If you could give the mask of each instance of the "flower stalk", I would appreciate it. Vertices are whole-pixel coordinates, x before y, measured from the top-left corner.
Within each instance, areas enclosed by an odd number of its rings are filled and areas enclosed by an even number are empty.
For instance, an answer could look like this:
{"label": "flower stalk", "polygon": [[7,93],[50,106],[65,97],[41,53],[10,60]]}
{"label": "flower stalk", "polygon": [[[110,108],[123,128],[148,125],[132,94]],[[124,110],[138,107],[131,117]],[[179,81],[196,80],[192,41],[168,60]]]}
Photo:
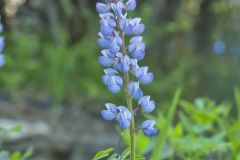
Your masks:
{"label": "flower stalk", "polygon": [[[130,160],[135,160],[136,156],[136,149],[135,144],[136,146],[135,139],[135,120],[133,115],[131,119],[130,130]],[[136,114],[135,113],[133,109],[131,94],[129,91],[128,87],[130,82],[130,79],[129,72],[125,72],[127,73],[124,73],[124,85],[126,97],[127,106],[132,115]],[[123,43],[121,47],[121,52],[124,54],[122,55],[127,55],[127,51],[125,43],[125,38],[124,31],[121,30],[119,25],[119,21],[117,19],[117,27],[119,28],[120,32],[120,36],[122,39]]]}
{"label": "flower stalk", "polygon": [[[127,106],[132,115],[135,115],[134,114],[134,112],[132,102],[131,94],[128,89],[129,83],[130,83],[130,79],[129,72],[125,72],[127,73],[124,73],[124,86]],[[135,142],[135,123],[134,116],[132,116],[131,120],[130,129],[130,160],[135,160],[136,155]],[[121,53],[122,51],[123,55],[127,55],[127,51],[125,43],[125,38],[124,31],[122,31],[119,25],[119,20],[116,20],[117,27],[120,31],[120,36],[122,40]]]}
{"label": "flower stalk", "polygon": [[[105,0],[105,3],[97,2],[96,7],[97,10],[101,19],[100,24],[100,30],[99,34],[98,45],[102,48],[101,55],[98,60],[100,64],[105,67],[104,71],[105,75],[102,77],[103,83],[107,86],[109,91],[113,93],[117,93],[124,87],[127,106],[117,106],[111,103],[105,103],[106,109],[101,112],[103,119],[110,121],[115,119],[119,124],[122,129],[130,128],[130,160],[136,160],[136,147],[135,140],[136,136],[135,121],[136,112],[141,109],[143,112],[150,113],[155,109],[155,101],[150,100],[150,96],[144,96],[139,84],[150,84],[153,80],[154,76],[153,73],[148,73],[148,66],[139,67],[138,61],[143,60],[145,56],[145,45],[142,41],[143,37],[141,35],[145,29],[145,25],[141,23],[141,18],[127,18],[127,13],[124,11],[133,11],[136,7],[136,0],[128,0],[125,4],[123,0]],[[141,128],[146,136],[153,136],[157,134],[157,129],[155,126],[155,121],[151,120],[147,120],[142,123]],[[125,43],[125,36],[131,37],[129,43]],[[133,100],[137,100],[137,107],[133,109]],[[130,76],[135,78],[130,78]]]}

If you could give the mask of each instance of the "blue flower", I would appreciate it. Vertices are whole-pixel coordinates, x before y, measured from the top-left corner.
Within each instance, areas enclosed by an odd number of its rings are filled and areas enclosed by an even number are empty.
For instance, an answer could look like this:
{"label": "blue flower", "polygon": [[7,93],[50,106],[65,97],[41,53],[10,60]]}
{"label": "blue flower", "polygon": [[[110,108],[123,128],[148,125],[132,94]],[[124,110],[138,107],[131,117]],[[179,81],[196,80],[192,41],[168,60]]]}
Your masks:
{"label": "blue flower", "polygon": [[134,34],[136,35],[140,35],[144,32],[145,26],[144,24],[140,24],[141,18],[127,19],[123,18],[120,22],[120,26],[122,30],[126,33],[126,35]]}
{"label": "blue flower", "polygon": [[105,105],[107,109],[108,110],[102,110],[101,114],[104,120],[110,121],[114,119],[114,117],[115,119],[118,113],[118,109],[116,105],[111,103],[106,103]]}
{"label": "blue flower", "polygon": [[[126,85],[123,87],[128,90],[126,91],[132,99],[138,100],[138,105],[143,111],[148,113],[153,111],[155,108],[155,102],[152,100],[150,100],[150,96],[143,96],[143,92],[138,84],[148,84],[152,82],[154,78],[153,73],[148,73],[148,67],[142,67],[138,65],[138,61],[143,60],[145,56],[145,43],[141,41],[144,39],[141,35],[145,29],[145,25],[141,23],[141,18],[127,18],[127,13],[124,11],[133,11],[136,7],[136,0],[126,0],[126,2],[122,0],[105,0],[105,3],[97,3],[96,8],[99,13],[100,21],[100,31],[98,34],[100,38],[97,40],[98,46],[102,48],[101,55],[98,59],[99,63],[104,67],[108,67],[104,71],[105,75],[102,76],[103,83],[107,86],[109,91],[113,93],[118,93],[121,89],[122,85]],[[111,103],[106,103],[106,109],[100,112],[104,120],[110,121],[115,119],[117,121],[121,128],[125,129],[130,127],[133,114],[125,106],[121,106],[117,107],[116,105]],[[149,120],[142,123],[142,128],[145,134],[149,136],[154,136],[157,132],[157,128],[154,127],[155,121]],[[138,79],[135,82],[130,79],[124,82],[125,78],[123,77],[130,73]],[[130,40],[128,46],[125,42],[124,36],[129,36],[133,34],[133,37],[129,37]],[[125,82],[131,81],[130,84]]]}
{"label": "blue flower", "polygon": [[128,0],[124,5],[124,9],[127,10],[131,11],[135,10],[136,6],[136,0]]}
{"label": "blue flower", "polygon": [[123,3],[120,1],[116,2],[118,3],[111,3],[111,8],[113,9],[115,16],[119,18],[123,16],[123,12],[122,11],[123,7]]}
{"label": "blue flower", "polygon": [[130,94],[131,97],[138,100],[139,99],[143,96],[143,92],[142,91],[140,87],[139,89],[139,82],[131,82],[128,87]]}
{"label": "blue flower", "polygon": [[110,10],[110,7],[106,4],[98,2],[96,3],[96,7],[97,11],[101,14],[106,13]]}
{"label": "blue flower", "polygon": [[145,55],[145,45],[142,41],[142,37],[141,36],[137,36],[132,38],[131,38],[129,47],[128,47],[130,54],[131,52],[132,57],[138,60],[140,60],[144,59]]}
{"label": "blue flower", "polygon": [[109,47],[110,52],[114,54],[120,51],[121,47],[123,42],[119,35],[119,33],[115,32],[115,37],[112,38],[111,45]]}
{"label": "blue flower", "polygon": [[128,107],[122,106],[117,107],[116,105],[111,103],[108,103],[106,104],[105,105],[107,109],[108,110],[103,110],[102,109],[101,114],[104,120],[110,121],[114,119],[119,123],[120,127],[124,129],[129,128],[129,127],[131,123],[131,116],[132,118],[131,112],[126,108]]}
{"label": "blue flower", "polygon": [[124,73],[128,72],[131,66],[132,66],[132,61],[133,63],[132,59],[130,59],[128,55],[125,55],[125,56],[121,53],[119,52],[115,54],[115,59],[114,68],[115,68]]}
{"label": "blue flower", "polygon": [[102,25],[101,25],[100,29],[101,33],[105,36],[111,35],[114,30],[114,28],[105,24],[104,24]]}
{"label": "blue flower", "polygon": [[130,58],[126,55],[122,58],[121,67],[121,71],[124,73],[128,72],[130,68],[131,63]]}
{"label": "blue flower", "polygon": [[116,74],[119,73],[115,70],[113,69],[105,69],[104,71],[106,75],[105,74],[102,78],[104,84],[108,86],[109,91],[113,93],[116,93],[120,91],[121,87],[123,84],[123,79],[121,77]]}
{"label": "blue flower", "polygon": [[157,128],[153,126],[155,126],[155,121],[153,120],[147,120],[142,123],[142,127],[144,134],[151,137],[151,136],[155,136],[157,133]]}
{"label": "blue flower", "polygon": [[120,126],[120,127],[124,129],[129,128],[129,127],[131,123],[131,119],[132,115],[131,112],[126,108],[128,107],[123,106],[119,106],[119,114],[118,112],[116,120],[118,121],[118,122]]}
{"label": "blue flower", "polygon": [[143,96],[143,97],[139,99],[138,104],[142,109],[144,112],[148,113],[152,112],[155,108],[155,103],[152,99],[150,102],[150,96]]}
{"label": "blue flower", "polygon": [[99,46],[100,47],[104,49],[106,49],[110,47],[111,41],[111,37],[107,37],[103,36],[103,35],[100,31],[99,35],[100,37],[97,41],[97,42]]}
{"label": "blue flower", "polygon": [[104,49],[106,50],[102,50],[101,52],[103,56],[100,56],[98,60],[101,65],[107,67],[109,67],[113,65],[114,63],[114,55],[113,55],[108,51],[110,50]]}
{"label": "blue flower", "polygon": [[153,81],[154,77],[153,73],[147,73],[148,69],[148,67],[137,67],[139,68],[134,68],[134,75],[138,78],[141,83],[145,84],[149,84]]}

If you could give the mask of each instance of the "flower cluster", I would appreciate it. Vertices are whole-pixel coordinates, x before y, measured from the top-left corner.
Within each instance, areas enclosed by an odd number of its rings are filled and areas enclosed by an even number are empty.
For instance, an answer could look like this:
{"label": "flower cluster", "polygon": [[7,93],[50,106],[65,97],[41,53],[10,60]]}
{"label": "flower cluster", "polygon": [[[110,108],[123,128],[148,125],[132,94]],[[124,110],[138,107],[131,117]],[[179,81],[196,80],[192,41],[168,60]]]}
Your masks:
{"label": "flower cluster", "polygon": [[[0,67],[3,67],[5,63],[3,52],[4,47],[5,43],[4,41],[4,37],[0,35]],[[3,26],[0,22],[0,32],[1,34],[3,30]]]}
{"label": "flower cluster", "polygon": [[[153,81],[154,75],[148,72],[148,67],[144,66],[142,67],[138,65],[138,61],[144,59],[145,53],[145,44],[142,42],[143,38],[141,35],[144,31],[145,25],[141,23],[141,18],[127,18],[127,14],[126,11],[133,11],[136,7],[136,0],[128,0],[127,2],[123,2],[123,0],[105,0],[105,3],[97,2],[96,7],[100,17],[100,27],[99,38],[97,41],[98,45],[102,48],[101,55],[98,60],[101,65],[107,68],[103,70],[105,74],[102,78],[103,82],[108,88],[110,92],[117,93],[124,87],[126,92],[130,94],[131,98],[136,100],[138,105],[134,110],[142,109],[142,111],[149,113],[155,109],[155,101],[150,100],[150,96],[144,96],[139,84],[149,84]],[[107,103],[106,106],[107,109],[101,112],[103,119],[110,121],[115,119],[124,130],[129,127],[131,123],[131,119],[136,113],[130,112],[127,107],[121,106],[117,107],[115,104]],[[156,135],[157,131],[156,126],[154,128],[155,122],[151,120],[145,120],[142,125],[142,129],[146,135],[151,136]],[[128,86],[126,86],[124,75],[130,73],[134,80],[129,82]],[[124,36],[130,36],[128,45],[125,44]]]}

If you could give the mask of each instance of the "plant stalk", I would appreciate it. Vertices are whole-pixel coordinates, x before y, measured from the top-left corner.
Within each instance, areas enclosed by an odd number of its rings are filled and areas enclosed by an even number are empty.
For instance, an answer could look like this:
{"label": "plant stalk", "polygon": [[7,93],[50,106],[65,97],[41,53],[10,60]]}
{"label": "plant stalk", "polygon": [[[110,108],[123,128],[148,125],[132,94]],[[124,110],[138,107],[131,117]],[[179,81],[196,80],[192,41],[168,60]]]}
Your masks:
{"label": "plant stalk", "polygon": [[130,129],[130,146],[131,150],[130,157],[131,160],[135,160],[136,155],[135,154],[135,128],[134,113],[132,105],[132,99],[130,95],[130,93],[128,89],[129,83],[129,74],[128,72],[124,74],[125,89],[126,95],[126,99],[128,108],[132,115]]}
{"label": "plant stalk", "polygon": [[[136,152],[135,139],[135,123],[134,116],[135,114],[133,108],[131,95],[128,89],[129,83],[130,83],[130,79],[129,72],[125,72],[127,73],[124,73],[124,84],[126,96],[126,100],[128,108],[132,115],[130,129],[130,160],[135,160],[136,156]],[[119,30],[120,30],[120,35],[122,39],[123,43],[121,47],[121,51],[123,55],[126,55],[127,53],[127,51],[124,39],[125,37],[124,32],[120,29],[119,24],[118,22],[117,22]]]}

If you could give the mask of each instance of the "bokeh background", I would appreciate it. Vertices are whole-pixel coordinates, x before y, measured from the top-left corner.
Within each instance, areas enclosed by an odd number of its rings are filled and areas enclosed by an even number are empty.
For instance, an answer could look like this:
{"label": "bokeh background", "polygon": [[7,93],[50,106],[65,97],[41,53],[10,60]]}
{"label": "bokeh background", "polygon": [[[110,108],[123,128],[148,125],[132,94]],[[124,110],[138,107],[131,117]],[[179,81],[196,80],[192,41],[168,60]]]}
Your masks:
{"label": "bokeh background", "polygon": [[[88,160],[97,152],[110,146],[117,147],[116,151],[121,151],[124,145],[114,124],[102,120],[99,115],[100,110],[104,108],[104,102],[113,102],[119,104],[125,104],[123,93],[115,95],[109,93],[100,80],[104,70],[98,63],[97,59],[100,54],[100,50],[96,43],[99,26],[99,18],[95,8],[96,0],[0,0],[0,7],[1,21],[4,26],[5,47],[4,52],[6,60],[6,65],[0,69],[0,126],[7,128],[20,125],[22,129],[18,132],[5,135],[4,141],[1,140],[1,150],[7,150],[12,152],[17,150],[24,151],[30,147],[34,148],[33,160]],[[147,47],[145,60],[140,64],[147,65],[155,75],[155,80],[153,84],[143,88],[145,92],[152,95],[158,105],[155,116],[159,113],[164,116],[168,112],[169,106],[175,90],[180,86],[183,90],[181,98],[191,103],[196,102],[210,101],[217,105],[221,102],[229,104],[221,107],[225,109],[229,107],[229,114],[226,119],[229,125],[237,120],[230,119],[237,116],[237,109],[235,101],[234,90],[240,83],[240,0],[138,0],[137,10],[129,15],[133,17],[141,17],[146,26],[144,37]],[[197,133],[184,131],[184,124],[178,116],[179,110],[185,110],[181,108],[175,112],[172,129],[182,126],[182,137],[189,133],[198,137]],[[213,121],[211,130],[200,134],[206,138],[210,135],[215,135],[219,130]],[[232,152],[227,149],[223,152],[226,159]],[[221,114],[217,114],[214,120],[224,119]],[[213,113],[213,110],[204,110],[204,114]],[[240,152],[239,144],[237,144],[236,154]],[[228,142],[228,137],[223,137],[223,142]],[[150,151],[145,149],[147,155]],[[238,124],[234,127],[239,129]],[[206,122],[201,125],[206,126]],[[195,111],[191,110],[190,114]]]}

